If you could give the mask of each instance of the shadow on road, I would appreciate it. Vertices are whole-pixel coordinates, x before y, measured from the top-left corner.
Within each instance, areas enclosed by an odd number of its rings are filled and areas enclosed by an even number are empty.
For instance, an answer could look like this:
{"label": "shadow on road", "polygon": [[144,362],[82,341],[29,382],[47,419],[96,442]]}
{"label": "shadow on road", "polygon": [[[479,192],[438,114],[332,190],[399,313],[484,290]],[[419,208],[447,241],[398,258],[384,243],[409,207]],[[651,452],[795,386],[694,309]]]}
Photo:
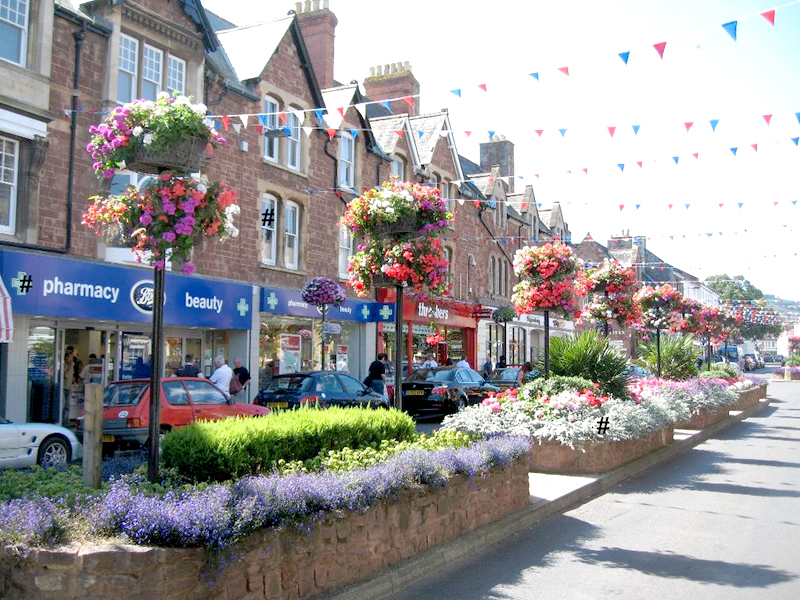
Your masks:
{"label": "shadow on road", "polygon": [[684,579],[701,582],[745,588],[759,588],[789,581],[797,578],[797,574],[764,565],[733,563],[716,560],[709,560],[668,552],[655,552],[628,550],[621,548],[610,548],[596,549],[579,548],[574,551],[576,558],[584,563],[631,570],[664,578]]}

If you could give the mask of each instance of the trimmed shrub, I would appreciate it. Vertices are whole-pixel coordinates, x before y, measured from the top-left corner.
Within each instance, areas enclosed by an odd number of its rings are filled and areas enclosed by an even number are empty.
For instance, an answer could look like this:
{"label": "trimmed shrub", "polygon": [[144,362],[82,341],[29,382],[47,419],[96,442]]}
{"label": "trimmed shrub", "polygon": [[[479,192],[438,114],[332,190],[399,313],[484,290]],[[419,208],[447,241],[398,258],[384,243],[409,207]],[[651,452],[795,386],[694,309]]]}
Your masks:
{"label": "trimmed shrub", "polygon": [[576,336],[562,337],[554,337],[550,339],[550,369],[553,374],[562,376],[583,377],[598,382],[602,393],[624,399],[629,397],[626,390],[630,377],[626,370],[627,365],[626,360],[615,347],[611,345],[610,340],[595,330],[587,330]]}
{"label": "trimmed shrub", "polygon": [[332,407],[324,410],[310,408],[281,412],[266,417],[256,418],[235,417],[218,421],[200,421],[166,435],[162,444],[162,462],[167,469],[174,469],[177,473],[191,481],[224,481],[244,476],[270,472],[278,466],[279,461],[305,461],[332,450],[337,451],[347,447],[355,449],[378,446],[382,440],[412,440],[416,438],[414,421],[406,413],[395,410],[377,410],[366,408],[346,408]]}
{"label": "trimmed shrub", "polygon": [[[692,336],[688,335],[677,337],[662,335],[660,339],[661,367],[661,377],[667,379],[686,379],[697,376],[697,359],[702,350],[694,344]],[[653,373],[657,373],[657,346],[656,341],[654,336],[640,346],[640,357]]]}
{"label": "trimmed shrub", "polygon": [[547,379],[537,379],[525,385],[524,389],[529,391],[533,397],[546,396],[553,396],[565,391],[575,391],[579,392],[585,389],[594,389],[594,383],[590,380],[583,377],[579,377],[559,376],[552,376]]}
{"label": "trimmed shrub", "polygon": [[717,378],[728,379],[734,378],[738,376],[736,370],[732,365],[725,363],[717,363],[709,370],[700,370],[698,377],[706,379],[713,379]]}

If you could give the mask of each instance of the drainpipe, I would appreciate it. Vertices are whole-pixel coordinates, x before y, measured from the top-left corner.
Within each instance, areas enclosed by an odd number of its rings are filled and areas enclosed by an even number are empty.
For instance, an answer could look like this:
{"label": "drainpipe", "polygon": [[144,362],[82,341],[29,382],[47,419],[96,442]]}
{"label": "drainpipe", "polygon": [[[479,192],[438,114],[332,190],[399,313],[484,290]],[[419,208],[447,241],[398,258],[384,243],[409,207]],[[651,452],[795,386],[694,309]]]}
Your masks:
{"label": "drainpipe", "polygon": [[[334,192],[339,192],[338,183],[338,156],[330,153],[328,148],[331,141],[332,141],[330,137],[325,133],[326,138],[324,146],[324,150],[325,154],[329,156],[333,161],[334,165],[333,172],[333,188]],[[346,206],[347,202],[341,196],[337,194],[342,204]]]}
{"label": "drainpipe", "polygon": [[71,248],[71,240],[73,197],[73,187],[76,137],[77,133],[77,118],[82,44],[85,39],[86,22],[82,22],[80,30],[73,32],[73,36],[75,40],[75,54],[71,110],[69,156],[67,181],[65,246],[61,248],[44,247],[39,245],[15,242],[0,241],[0,245],[23,249],[36,250],[60,254],[68,254]]}

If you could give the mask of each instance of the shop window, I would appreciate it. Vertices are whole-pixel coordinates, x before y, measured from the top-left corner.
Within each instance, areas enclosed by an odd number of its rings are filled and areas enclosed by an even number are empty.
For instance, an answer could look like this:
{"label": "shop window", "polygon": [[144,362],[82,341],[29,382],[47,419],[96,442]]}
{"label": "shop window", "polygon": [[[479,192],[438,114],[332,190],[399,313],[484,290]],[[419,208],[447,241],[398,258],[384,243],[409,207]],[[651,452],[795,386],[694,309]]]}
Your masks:
{"label": "shop window", "polygon": [[284,212],[285,216],[284,227],[284,268],[296,270],[299,268],[299,228],[300,208],[295,202],[286,202]]}
{"label": "shop window", "polygon": [[8,61],[23,66],[25,65],[28,27],[28,13],[29,7],[28,0],[0,0],[0,59]]}
{"label": "shop window", "polygon": [[279,106],[278,101],[272,97],[266,96],[264,103],[264,112],[266,113],[262,122],[264,134],[264,158],[275,163],[279,160],[279,138],[269,136],[268,131],[277,129]]}
{"label": "shop window", "polygon": [[348,268],[350,258],[353,252],[353,238],[346,226],[342,225],[339,228],[339,262],[338,260],[339,277],[344,279],[349,277]]}
{"label": "shop window", "polygon": [[286,143],[286,164],[290,169],[300,170],[301,158],[301,145],[300,128],[301,126],[299,118],[293,113],[289,113],[287,116],[288,137]]}
{"label": "shop window", "polygon": [[391,165],[391,175],[398,178],[398,180],[403,181],[405,178],[405,161],[401,156],[396,156],[392,158]]}
{"label": "shop window", "polygon": [[8,138],[0,137],[0,232],[11,234],[15,233],[16,218],[19,160],[19,142]]}
{"label": "shop window", "polygon": [[162,90],[162,75],[163,53],[161,50],[145,44],[143,50],[142,75],[142,97],[155,102],[157,94]]}
{"label": "shop window", "polygon": [[339,186],[346,189],[354,189],[354,184],[355,143],[352,135],[348,132],[342,131],[340,134],[338,164],[338,176]]}
{"label": "shop window", "polygon": [[184,382],[188,390],[192,404],[199,405],[212,405],[227,404],[227,397],[217,388],[210,383],[205,381],[197,381],[187,380]]}
{"label": "shop window", "polygon": [[186,82],[186,62],[179,58],[170,55],[168,59],[167,80],[167,88],[170,93],[177,92],[180,94],[185,94]]}
{"label": "shop window", "polygon": [[261,226],[261,262],[268,265],[276,265],[277,241],[276,231],[277,217],[277,202],[276,198],[265,193],[262,197],[262,215],[267,215],[267,220],[262,217]]}

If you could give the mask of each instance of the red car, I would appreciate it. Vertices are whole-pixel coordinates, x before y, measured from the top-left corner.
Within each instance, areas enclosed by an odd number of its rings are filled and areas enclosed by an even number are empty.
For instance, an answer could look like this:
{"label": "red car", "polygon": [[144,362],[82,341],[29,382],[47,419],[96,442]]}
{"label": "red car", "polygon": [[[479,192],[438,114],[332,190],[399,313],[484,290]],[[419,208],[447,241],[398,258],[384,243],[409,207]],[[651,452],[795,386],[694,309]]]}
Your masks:
{"label": "red car", "polygon": [[[230,400],[217,388],[206,379],[187,377],[171,377],[160,380],[162,388],[160,414],[161,431],[165,432],[185,426],[196,420],[216,420],[234,416],[264,416],[270,413],[270,408]],[[145,444],[149,435],[150,379],[135,379],[112,382],[106,388],[104,394],[103,437],[104,453],[112,452],[115,448],[134,447]],[[79,428],[79,438],[82,432]]]}

